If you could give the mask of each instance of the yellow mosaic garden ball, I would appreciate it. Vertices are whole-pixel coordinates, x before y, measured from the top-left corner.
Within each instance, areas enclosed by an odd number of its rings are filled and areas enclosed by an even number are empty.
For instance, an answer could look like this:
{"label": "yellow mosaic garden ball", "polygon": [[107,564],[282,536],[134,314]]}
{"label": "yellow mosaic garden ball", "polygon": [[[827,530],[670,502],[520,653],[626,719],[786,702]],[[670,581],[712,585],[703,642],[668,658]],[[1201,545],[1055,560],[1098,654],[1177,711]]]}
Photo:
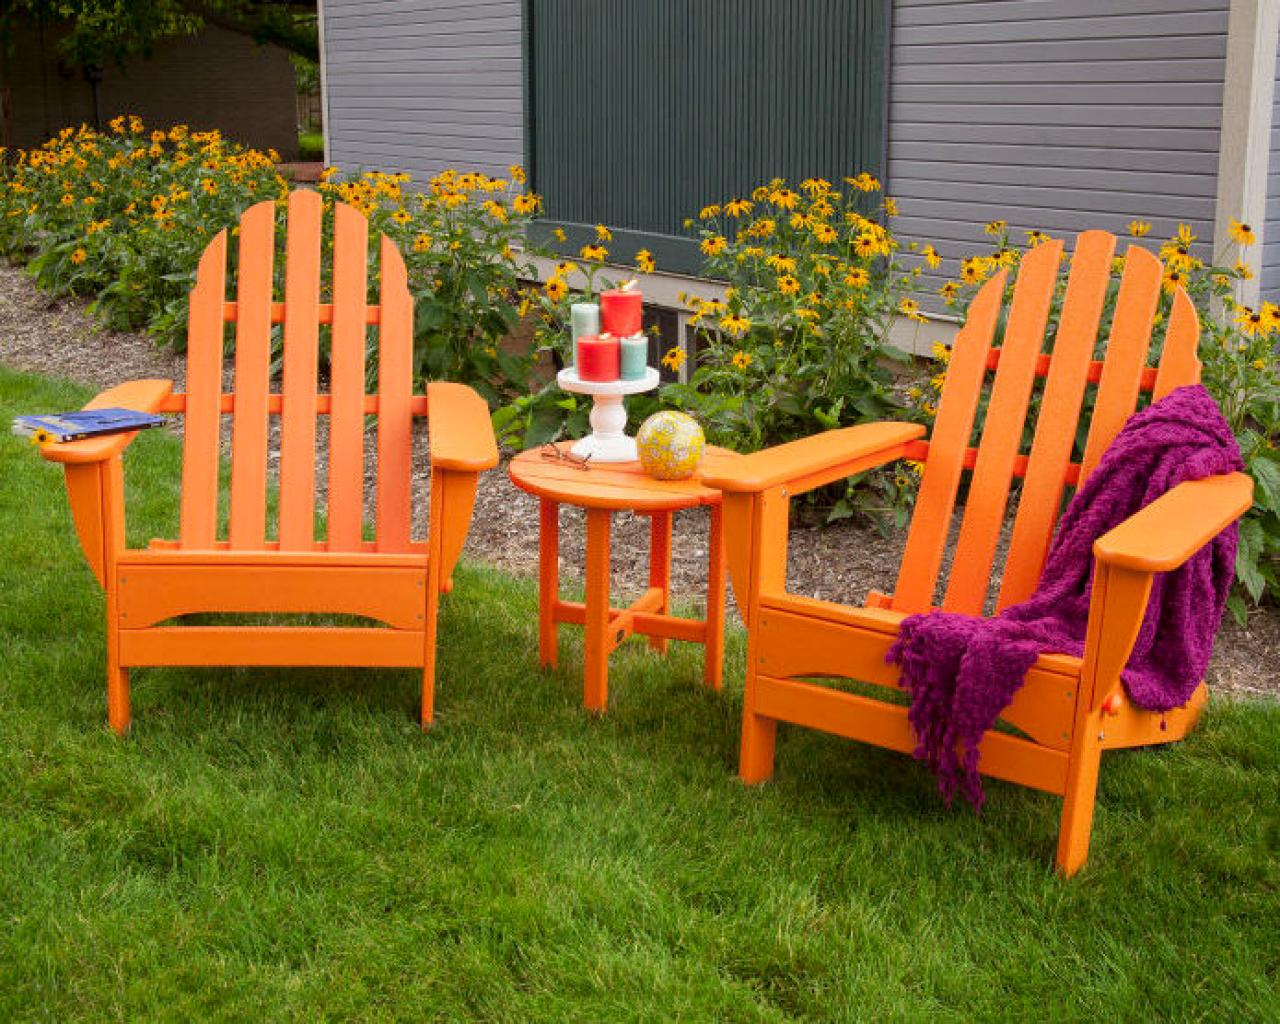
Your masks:
{"label": "yellow mosaic garden ball", "polygon": [[636,437],[639,458],[645,473],[659,480],[676,480],[688,478],[696,471],[706,448],[705,433],[694,418],[684,413],[672,411],[664,411],[652,415],[643,422]]}

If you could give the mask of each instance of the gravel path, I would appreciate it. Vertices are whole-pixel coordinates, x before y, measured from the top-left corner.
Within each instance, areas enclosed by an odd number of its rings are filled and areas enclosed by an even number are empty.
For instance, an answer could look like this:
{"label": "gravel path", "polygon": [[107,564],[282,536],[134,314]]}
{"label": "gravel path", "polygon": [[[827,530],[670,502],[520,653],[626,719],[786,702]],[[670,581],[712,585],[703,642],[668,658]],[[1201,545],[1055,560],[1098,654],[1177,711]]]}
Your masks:
{"label": "gravel path", "polygon": [[[184,380],[184,359],[156,346],[146,335],[103,331],[89,318],[81,301],[52,299],[37,291],[21,270],[0,262],[0,361],[11,368],[67,377],[98,389],[141,376]],[[838,601],[860,602],[870,588],[892,590],[904,537],[900,532],[886,538],[868,527],[844,524],[823,529],[793,528],[790,540],[787,583],[792,592]],[[467,549],[471,556],[519,574],[536,575],[537,502],[512,486],[504,470],[483,477]],[[1222,627],[1208,677],[1214,692],[1235,697],[1280,699],[1280,609],[1269,607],[1252,614],[1247,630],[1228,620]],[[695,598],[703,591],[709,525],[705,511],[693,510],[676,514],[672,574],[676,595]],[[615,517],[613,544],[613,585],[620,597],[635,593],[647,578],[648,522],[626,514]],[[562,512],[562,579],[581,582],[584,559],[584,516],[575,509]],[[415,436],[415,509],[426,512],[427,473],[425,428]],[[317,466],[322,466],[325,440],[322,419]],[[323,500],[324,472],[318,472],[319,499]]]}

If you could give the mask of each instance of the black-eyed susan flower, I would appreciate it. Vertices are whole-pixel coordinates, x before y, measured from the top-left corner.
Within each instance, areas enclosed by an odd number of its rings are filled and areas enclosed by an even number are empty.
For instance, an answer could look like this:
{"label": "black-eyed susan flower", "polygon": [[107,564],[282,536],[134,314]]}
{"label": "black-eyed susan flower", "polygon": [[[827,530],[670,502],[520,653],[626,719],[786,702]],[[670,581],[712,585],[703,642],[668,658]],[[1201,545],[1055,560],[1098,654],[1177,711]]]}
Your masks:
{"label": "black-eyed susan flower", "polygon": [[595,224],[595,233],[597,241],[602,242],[607,242],[612,240],[612,234],[609,228],[602,223]]}
{"label": "black-eyed susan flower", "polygon": [[731,217],[736,218],[743,216],[751,212],[753,204],[750,200],[744,199],[733,199],[726,203],[724,207],[725,214]]}
{"label": "black-eyed susan flower", "polygon": [[554,238],[558,241],[562,243],[566,241],[566,232],[561,228],[558,227],[553,229],[552,233]]}
{"label": "black-eyed susan flower", "polygon": [[656,262],[652,253],[647,249],[640,249],[635,256],[635,264],[637,269],[644,273],[652,273],[656,268]]}
{"label": "black-eyed susan flower", "polygon": [[71,254],[70,259],[73,264],[79,265],[84,263],[87,258],[87,251],[82,247],[77,247]]}
{"label": "black-eyed susan flower", "polygon": [[953,281],[948,281],[939,287],[938,292],[940,296],[944,299],[947,305],[951,305],[955,302],[959,292],[959,286],[957,282]]}
{"label": "black-eyed susan flower", "polygon": [[580,248],[580,255],[583,259],[594,262],[601,262],[606,259],[608,255],[608,251],[603,245],[597,244],[586,244]]}
{"label": "black-eyed susan flower", "polygon": [[1140,238],[1146,236],[1151,231],[1152,227],[1151,223],[1146,221],[1136,219],[1130,221],[1127,226],[1127,230],[1131,236]]}
{"label": "black-eyed susan flower", "polygon": [[412,219],[412,215],[405,209],[402,206],[391,215],[391,219],[397,224],[401,226],[407,225]]}
{"label": "black-eyed susan flower", "polygon": [[723,252],[728,244],[727,240],[724,236],[718,235],[705,237],[699,246],[703,254],[713,257]]}
{"label": "black-eyed susan flower", "polygon": [[798,293],[800,286],[798,279],[790,274],[785,273],[778,277],[777,282],[778,291],[784,295],[793,295]]}
{"label": "black-eyed susan flower", "polygon": [[419,253],[429,250],[431,245],[432,239],[430,235],[425,233],[420,233],[414,237],[413,250]]}
{"label": "black-eyed susan flower", "polygon": [[984,227],[984,233],[990,236],[998,236],[1004,233],[1007,228],[1007,222],[1004,220],[995,220],[987,223]]}
{"label": "black-eyed susan flower", "polygon": [[887,217],[895,217],[899,215],[899,207],[897,201],[890,197],[885,197],[883,204],[883,208]]}
{"label": "black-eyed susan flower", "polygon": [[721,207],[717,204],[711,204],[702,208],[699,213],[699,219],[705,220],[713,218],[721,214]]}
{"label": "black-eyed susan flower", "polygon": [[846,284],[852,287],[860,289],[865,287],[869,284],[870,278],[870,273],[864,268],[856,267],[850,269],[845,275],[843,279]]}
{"label": "black-eyed susan flower", "polygon": [[791,210],[797,205],[800,199],[799,194],[788,188],[779,188],[770,193],[769,197],[769,201],[774,205],[781,209]]}
{"label": "black-eyed susan flower", "polygon": [[1050,236],[1041,230],[1037,229],[1027,230],[1028,244],[1034,248],[1050,240]]}
{"label": "black-eyed susan flower", "polygon": [[1233,241],[1242,246],[1253,246],[1256,242],[1256,235],[1250,225],[1236,220],[1232,217],[1229,221],[1229,234]]}
{"label": "black-eyed susan flower", "polygon": [[900,300],[897,308],[899,313],[909,319],[918,322],[927,322],[927,319],[920,312],[919,306],[916,300],[907,297]]}
{"label": "black-eyed susan flower", "polygon": [[738,350],[732,358],[732,362],[735,367],[740,370],[744,370],[748,368],[751,363],[753,358],[751,354],[742,350]]}
{"label": "black-eyed susan flower", "polygon": [[514,197],[512,201],[512,208],[517,214],[526,215],[536,212],[540,204],[540,197],[534,194],[524,193]]}
{"label": "black-eyed susan flower", "polygon": [[553,276],[547,280],[544,286],[544,290],[549,299],[555,302],[559,302],[567,295],[568,289],[566,282],[561,277]]}
{"label": "black-eyed susan flower", "polygon": [[1163,276],[1162,284],[1165,291],[1170,293],[1174,292],[1177,288],[1185,283],[1185,276],[1182,271],[1175,269],[1167,269]]}
{"label": "black-eyed susan flower", "polygon": [[1261,333],[1265,333],[1267,328],[1266,319],[1261,310],[1255,310],[1241,304],[1237,309],[1234,319],[1235,324],[1247,337],[1253,337]]}
{"label": "black-eyed susan flower", "polygon": [[960,274],[964,284],[974,284],[981,283],[990,275],[994,262],[990,258],[974,256],[965,258],[961,261]]}
{"label": "black-eyed susan flower", "polygon": [[919,249],[921,255],[930,269],[936,269],[940,266],[942,261],[941,257],[936,250],[931,244],[926,244]]}
{"label": "black-eyed susan flower", "polygon": [[660,361],[662,365],[673,371],[677,371],[682,367],[686,360],[686,353],[682,348],[676,347],[672,347],[662,356]]}

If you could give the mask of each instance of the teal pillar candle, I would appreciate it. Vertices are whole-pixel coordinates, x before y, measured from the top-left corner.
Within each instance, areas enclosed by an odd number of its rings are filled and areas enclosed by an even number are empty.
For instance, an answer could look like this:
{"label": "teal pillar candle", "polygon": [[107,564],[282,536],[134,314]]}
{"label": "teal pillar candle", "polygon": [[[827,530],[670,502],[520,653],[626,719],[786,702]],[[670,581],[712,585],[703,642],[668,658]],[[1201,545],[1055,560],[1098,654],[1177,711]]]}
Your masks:
{"label": "teal pillar candle", "polygon": [[622,380],[638,380],[643,378],[646,372],[649,345],[647,336],[640,334],[620,339],[621,352],[620,357],[620,375]]}
{"label": "teal pillar candle", "polygon": [[580,337],[600,335],[600,309],[598,303],[584,303],[571,304],[571,326],[573,358],[576,365],[577,359],[577,343]]}

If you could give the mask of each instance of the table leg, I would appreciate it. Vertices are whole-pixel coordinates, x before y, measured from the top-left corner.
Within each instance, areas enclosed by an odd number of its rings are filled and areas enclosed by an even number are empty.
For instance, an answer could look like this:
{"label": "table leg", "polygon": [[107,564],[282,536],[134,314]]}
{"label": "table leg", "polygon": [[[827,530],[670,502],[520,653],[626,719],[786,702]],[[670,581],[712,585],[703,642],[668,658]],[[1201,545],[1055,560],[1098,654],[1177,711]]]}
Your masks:
{"label": "table leg", "polygon": [[539,664],[545,668],[556,668],[558,656],[558,627],[555,615],[555,605],[559,598],[558,573],[559,549],[559,504],[543,497],[540,504],[539,572]]}
{"label": "table leg", "polygon": [[705,617],[706,625],[704,674],[704,683],[718,690],[722,687],[724,647],[724,629],[726,590],[726,569],[721,505],[716,504],[710,508],[711,519],[709,545],[708,579]]}
{"label": "table leg", "polygon": [[590,711],[603,713],[607,707],[609,638],[610,588],[610,543],[611,511],[592,508],[587,511],[585,625],[584,706]]}
{"label": "table leg", "polygon": [[[672,531],[672,513],[668,511],[654,512],[651,517],[651,530],[649,587],[662,589],[663,594],[661,604],[657,610],[659,614],[669,614],[670,606]],[[668,638],[651,636],[648,641],[650,648],[660,653],[666,653],[669,647]]]}

